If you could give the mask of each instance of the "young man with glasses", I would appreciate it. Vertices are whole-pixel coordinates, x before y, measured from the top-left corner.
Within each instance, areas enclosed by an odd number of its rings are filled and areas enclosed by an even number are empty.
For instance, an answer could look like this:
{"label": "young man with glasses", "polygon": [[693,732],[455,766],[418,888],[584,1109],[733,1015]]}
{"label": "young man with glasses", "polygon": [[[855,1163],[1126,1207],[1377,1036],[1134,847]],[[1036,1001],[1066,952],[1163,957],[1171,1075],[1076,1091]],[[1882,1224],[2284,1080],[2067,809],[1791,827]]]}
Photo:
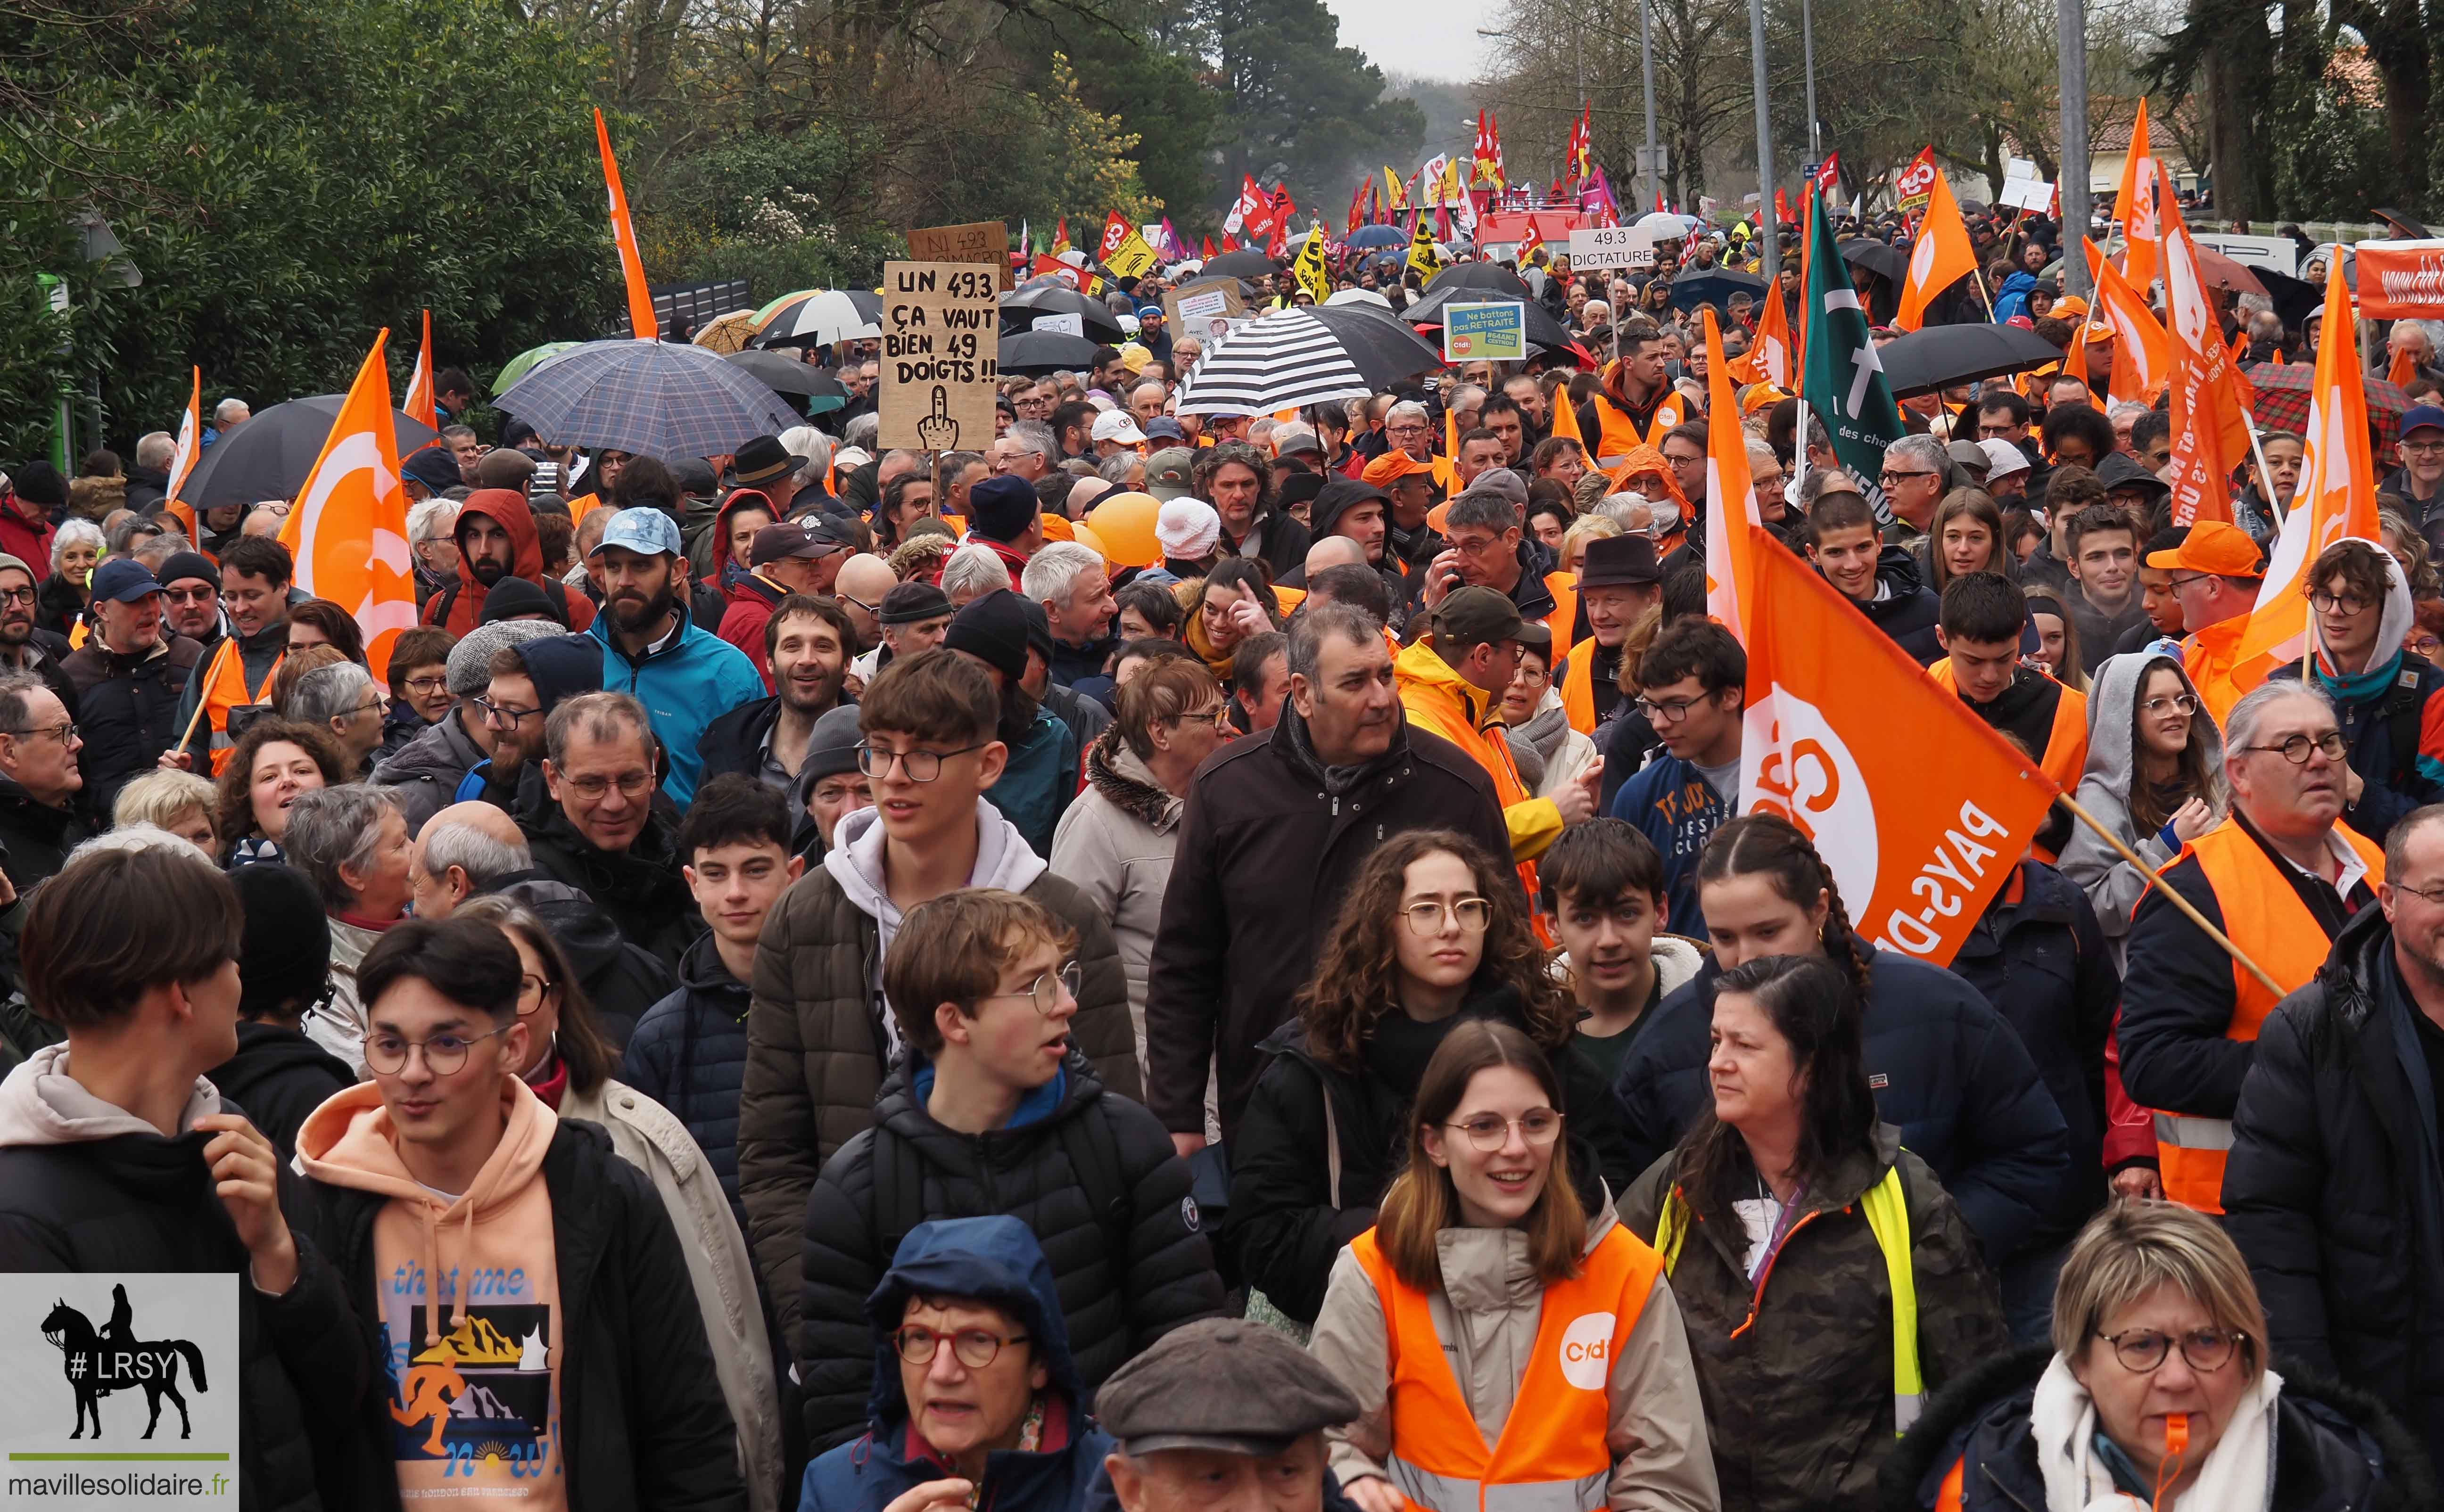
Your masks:
{"label": "young man with glasses", "polygon": [[376,1391],[340,1397],[355,1414],[344,1504],[379,1507],[439,1497],[522,1498],[538,1491],[564,1505],[748,1507],[731,1417],[725,1404],[681,1245],[647,1175],[620,1159],[599,1127],[560,1119],[518,1077],[537,1050],[518,1011],[523,962],[509,936],[489,919],[406,920],[386,932],[357,970],[368,1023],[361,1046],[369,1078],[323,1104],[299,1133],[299,1168],[310,1181],[310,1234],[337,1269],[357,1326],[333,1331],[382,1362]]}
{"label": "young man with glasses", "polygon": [[1078,887],[1054,873],[986,797],[1002,774],[1008,748],[994,736],[1001,705],[991,672],[956,650],[935,647],[896,659],[878,675],[859,706],[864,771],[876,804],[842,817],[824,860],[782,896],[761,934],[754,963],[739,1129],[741,1187],[759,1268],[785,1330],[792,1341],[805,1281],[800,1266],[809,1193],[823,1162],[873,1122],[886,1066],[901,1048],[904,1014],[896,1013],[883,967],[911,910],[960,888],[989,887],[1023,894],[1076,933],[1082,978],[1071,1033],[1100,1084],[1131,1098],[1141,1095],[1123,969],[1109,924]]}
{"label": "young man with glasses", "polygon": [[998,1212],[1024,1223],[1040,1243],[1065,1316],[1081,1387],[1088,1392],[1168,1329],[1220,1310],[1223,1296],[1191,1190],[1191,1173],[1154,1116],[1132,1099],[1110,1095],[1075,1038],[1080,1015],[1076,931],[1037,901],[995,887],[957,890],[912,909],[885,954],[882,989],[905,1054],[879,1091],[869,1128],[829,1158],[794,1220],[805,1248],[787,1278],[804,1305],[795,1341],[809,1444],[824,1447],[854,1437],[867,1426],[876,1358],[869,1300],[908,1234],[928,1220]]}
{"label": "young man with glasses", "polygon": [[2167,1198],[2218,1214],[2233,1114],[2262,1024],[2282,998],[2315,980],[2334,942],[2385,879],[2385,858],[2376,843],[2340,821],[2359,787],[2331,699],[2323,687],[2269,679],[2238,701],[2226,727],[2223,773],[2231,800],[2224,821],[2191,840],[2160,877],[2270,980],[2244,967],[2154,887],[2132,913],[2119,1036],[2121,1080],[2132,1101],[2154,1112],[2157,1164]]}
{"label": "young man with glasses", "polygon": [[78,690],[77,715],[94,751],[84,772],[89,802],[96,813],[107,813],[121,785],[152,768],[179,732],[174,719],[185,685],[204,653],[194,641],[164,632],[162,587],[143,565],[129,558],[105,562],[91,575],[93,626],[84,645],[69,655],[60,666]]}
{"label": "young man with glasses", "polygon": [[696,932],[676,842],[676,817],[656,795],[661,761],[644,706],[623,692],[587,692],[560,704],[544,722],[543,784],[548,801],[534,803],[531,789],[524,790],[525,804],[512,813],[528,840],[537,869],[583,893],[611,916],[623,939],[674,969]]}
{"label": "young man with glasses", "polygon": [[[2390,557],[2369,543],[2345,540],[2324,549],[2305,575],[2316,684],[2333,700],[2352,778],[2345,821],[2362,836],[2383,845],[2392,827],[2418,806],[2444,800],[2444,671],[2403,648],[2414,622],[2407,579]],[[2299,661],[2278,667],[2272,676],[2297,680]]]}
{"label": "young man with glasses", "polygon": [[1743,648],[1722,625],[1704,619],[1682,619],[1657,634],[1637,665],[1638,705],[1665,749],[1619,789],[1608,811],[1611,818],[1627,821],[1648,839],[1662,857],[1664,915],[1675,930],[1701,942],[1709,937],[1696,895],[1696,863],[1706,842],[1738,803],[1747,662]]}

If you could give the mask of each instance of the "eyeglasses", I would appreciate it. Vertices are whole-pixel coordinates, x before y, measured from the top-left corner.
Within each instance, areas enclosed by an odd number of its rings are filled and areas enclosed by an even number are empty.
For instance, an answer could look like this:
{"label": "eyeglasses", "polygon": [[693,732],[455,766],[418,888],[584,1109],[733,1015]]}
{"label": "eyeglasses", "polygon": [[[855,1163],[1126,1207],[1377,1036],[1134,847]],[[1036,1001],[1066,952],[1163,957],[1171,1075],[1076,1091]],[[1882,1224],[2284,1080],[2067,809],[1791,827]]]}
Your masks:
{"label": "eyeglasses", "polygon": [[[207,587],[188,589],[167,588],[163,589],[163,596],[169,602],[181,605],[201,604],[215,601],[218,597],[216,590]],[[32,596],[29,589],[27,596],[29,599]]]}
{"label": "eyeglasses", "polygon": [[2444,454],[2444,439],[2424,441],[2415,441],[2403,440],[2398,443],[2398,449],[2402,453],[2425,456]]}
{"label": "eyeglasses", "polygon": [[2373,601],[2354,594],[2336,595],[2320,590],[2309,595],[2309,600],[2313,609],[2320,613],[2339,612],[2355,615],[2370,607]]}
{"label": "eyeglasses", "polygon": [[2393,882],[2393,886],[2398,893],[2407,894],[2417,896],[2431,904],[2444,906],[2444,886],[2430,888],[2418,888],[2403,882]]}
{"label": "eyeglasses", "polygon": [[2141,705],[2142,710],[2152,716],[2160,715],[2169,710],[2186,715],[2194,714],[2197,707],[2197,700],[2189,693],[2147,698]]}
{"label": "eyeglasses", "polygon": [[896,1352],[906,1363],[923,1365],[932,1362],[941,1342],[947,1337],[959,1363],[974,1371],[990,1366],[1005,1346],[1029,1342],[1028,1336],[1015,1336],[1006,1338],[983,1329],[966,1329],[948,1336],[918,1325],[906,1325],[890,1335]]}
{"label": "eyeglasses", "polygon": [[1880,481],[1887,489],[1898,482],[1916,478],[1935,477],[1939,474],[1930,470],[1898,470],[1887,469],[1880,472]]}
{"label": "eyeglasses", "polygon": [[429,695],[444,691],[447,686],[447,678],[445,674],[406,679],[402,685],[409,692],[419,695]]}
{"label": "eyeglasses", "polygon": [[900,752],[880,751],[861,743],[857,748],[859,768],[866,777],[886,778],[896,762],[908,781],[919,784],[932,783],[938,778],[943,762],[951,757],[980,749],[991,742],[981,742],[943,753],[917,748]]}
{"label": "eyeglasses", "polygon": [[1025,991],[984,994],[980,1001],[1016,997],[1029,998],[1040,1015],[1049,1018],[1058,1008],[1061,993],[1065,991],[1075,1000],[1083,984],[1083,967],[1073,961],[1053,971],[1045,972],[1032,981]]}
{"label": "eyeglasses", "polygon": [[520,708],[504,704],[498,704],[486,697],[478,696],[469,701],[477,710],[485,723],[514,726],[526,718],[542,713],[540,708]]}
{"label": "eyeglasses", "polygon": [[650,770],[633,770],[611,777],[590,774],[580,777],[562,777],[560,782],[585,802],[599,802],[616,786],[623,798],[634,800],[641,798],[650,790],[656,779]]}
{"label": "eyeglasses", "polygon": [[2168,577],[2165,584],[2167,588],[2176,592],[2192,583],[2208,581],[2214,575],[2201,573],[2179,577]]}
{"label": "eyeglasses", "polygon": [[1218,729],[1230,729],[1230,704],[1225,701],[1198,710],[1187,710],[1172,717],[1172,722],[1181,726],[1209,723]]}
{"label": "eyeglasses", "polygon": [[1479,1115],[1462,1122],[1444,1126],[1464,1132],[1473,1149],[1488,1152],[1499,1151],[1507,1143],[1509,1131],[1515,1127],[1526,1144],[1532,1148],[1550,1146],[1558,1137],[1564,1123],[1564,1115],[1549,1109],[1528,1110],[1517,1119],[1505,1119],[1490,1114]]}
{"label": "eyeglasses", "polygon": [[0,589],[0,602],[30,604],[36,600],[36,590],[30,586],[22,588],[9,588]]}
{"label": "eyeglasses", "polygon": [[1455,918],[1463,931],[1481,932],[1490,926],[1490,905],[1488,899],[1471,896],[1446,902],[1439,900],[1424,900],[1409,905],[1403,910],[1412,932],[1423,936],[1430,936],[1440,931],[1446,915]]}
{"label": "eyeglasses", "polygon": [[2244,750],[2278,753],[2287,761],[2294,765],[2305,765],[2312,749],[2322,752],[2330,760],[2339,762],[2344,759],[2348,748],[2343,736],[2337,730],[2313,739],[2305,733],[2295,733],[2277,745],[2255,745],[2239,747]]}
{"label": "eyeglasses", "polygon": [[[2236,1331],[2211,1327],[2189,1330],[2178,1337],[2180,1355],[2191,1369],[2204,1373],[2216,1372],[2230,1362],[2238,1345],[2249,1337]],[[2137,1329],[2115,1335],[2096,1334],[2114,1345],[2116,1355],[2126,1369],[2138,1374],[2151,1374],[2164,1363],[2176,1340],[2156,1329]]]}
{"label": "eyeglasses", "polygon": [[380,713],[386,707],[383,698],[377,692],[371,700],[352,710],[352,714],[361,714],[367,712]]}
{"label": "eyeglasses", "polygon": [[[521,1017],[529,1016],[540,1007],[543,997],[554,985],[550,980],[528,973],[521,975],[519,1000],[519,1013]],[[533,1006],[528,1006],[530,999]]]}
{"label": "eyeglasses", "polygon": [[1713,695],[1709,693],[1695,697],[1673,699],[1658,703],[1640,697],[1635,700],[1636,708],[1652,723],[1678,723],[1685,719],[1693,707],[1708,701]]}
{"label": "eyeglasses", "polygon": [[76,740],[79,728],[73,721],[65,721],[57,726],[38,727],[4,731],[17,739],[29,739],[37,737],[48,737],[56,740],[65,746]]}
{"label": "eyeglasses", "polygon": [[438,1077],[449,1077],[464,1067],[472,1045],[503,1033],[510,1026],[506,1024],[481,1035],[466,1036],[445,1033],[421,1041],[412,1041],[396,1034],[368,1033],[361,1042],[369,1067],[381,1075],[397,1075],[405,1070],[411,1052],[420,1052],[428,1071]]}

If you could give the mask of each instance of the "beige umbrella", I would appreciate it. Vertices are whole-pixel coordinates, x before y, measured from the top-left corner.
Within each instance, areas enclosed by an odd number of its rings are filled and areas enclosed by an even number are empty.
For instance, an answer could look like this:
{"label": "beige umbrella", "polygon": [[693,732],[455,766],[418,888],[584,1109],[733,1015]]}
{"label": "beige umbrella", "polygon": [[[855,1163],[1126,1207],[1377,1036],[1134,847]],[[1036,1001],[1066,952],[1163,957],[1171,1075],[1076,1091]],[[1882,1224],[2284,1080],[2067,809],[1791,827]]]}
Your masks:
{"label": "beige umbrella", "polygon": [[755,311],[741,309],[721,315],[707,323],[694,338],[694,343],[719,354],[726,355],[741,351],[756,332]]}

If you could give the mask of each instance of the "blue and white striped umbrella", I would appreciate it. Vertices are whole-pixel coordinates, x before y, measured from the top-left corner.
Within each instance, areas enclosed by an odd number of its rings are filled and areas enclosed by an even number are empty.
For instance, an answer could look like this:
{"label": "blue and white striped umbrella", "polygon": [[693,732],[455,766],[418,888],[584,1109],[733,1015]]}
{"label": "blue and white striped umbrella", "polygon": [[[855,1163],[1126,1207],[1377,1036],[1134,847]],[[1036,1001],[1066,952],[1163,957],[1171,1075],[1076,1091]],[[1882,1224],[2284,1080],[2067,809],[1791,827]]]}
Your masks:
{"label": "blue and white striped umbrella", "polygon": [[1371,388],[1338,334],[1307,310],[1293,307],[1277,311],[1237,326],[1211,346],[1181,390],[1177,410],[1180,414],[1260,415],[1338,399],[1369,396]]}
{"label": "blue and white striped umbrella", "polygon": [[536,367],[495,399],[495,407],[529,423],[546,442],[590,448],[607,448],[665,459],[727,455],[753,437],[777,433],[805,422],[750,373],[701,346],[621,338],[590,342]]}

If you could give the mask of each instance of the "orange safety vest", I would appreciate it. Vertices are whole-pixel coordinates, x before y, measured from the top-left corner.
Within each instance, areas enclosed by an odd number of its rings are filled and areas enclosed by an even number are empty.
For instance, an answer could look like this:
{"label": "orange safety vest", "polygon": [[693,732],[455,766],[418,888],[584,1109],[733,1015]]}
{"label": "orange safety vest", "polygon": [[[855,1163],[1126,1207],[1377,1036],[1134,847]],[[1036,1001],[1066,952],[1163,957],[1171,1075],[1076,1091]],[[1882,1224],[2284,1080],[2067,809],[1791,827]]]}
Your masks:
{"label": "orange safety vest", "polygon": [[233,634],[225,639],[215,653],[211,673],[203,688],[204,717],[210,728],[209,745],[212,772],[217,777],[227,763],[234,742],[226,733],[229,712],[233,708],[262,703],[286,655],[275,658],[259,690],[250,692],[245,678],[242,652]]}
{"label": "orange safety vest", "polygon": [[1602,1512],[1613,1462],[1608,1444],[1610,1374],[1662,1271],[1661,1257],[1616,1223],[1583,1259],[1580,1275],[1546,1285],[1536,1337],[1501,1434],[1489,1447],[1435,1328],[1428,1295],[1395,1276],[1371,1228],[1350,1244],[1350,1251],[1375,1285],[1385,1322],[1389,1447],[1384,1466],[1408,1512]]}
{"label": "orange safety vest", "polygon": [[2205,708],[2219,728],[2227,722],[2231,709],[2248,691],[2264,681],[2270,663],[2263,657],[2251,665],[2255,674],[2243,681],[2235,657],[2250,617],[2245,614],[2208,626],[2186,636],[2181,643],[2182,667]]}
{"label": "orange safety vest", "polygon": [[[2040,767],[2065,793],[2075,792],[2083,774],[2088,752],[2088,728],[2085,694],[2063,684],[2044,750],[2036,754]],[[1958,693],[1948,655],[1929,666],[1928,673],[1940,687]],[[2034,851],[2039,859],[2051,864],[2058,858],[2041,846]]]}
{"label": "orange safety vest", "polygon": [[1556,607],[1544,620],[1557,641],[1566,644],[1575,628],[1577,610],[1576,576],[1573,571],[1558,569],[1544,576],[1545,586],[1554,599]]}
{"label": "orange safety vest", "polygon": [[[1632,416],[1606,393],[1601,391],[1593,396],[1600,428],[1596,449],[1596,460],[1601,468],[1607,470],[1626,458],[1631,450],[1646,441]],[[1662,418],[1659,406],[1656,418]]]}
{"label": "orange safety vest", "polygon": [[1570,727],[1582,734],[1593,735],[1596,725],[1596,713],[1593,695],[1593,668],[1599,658],[1605,655],[1618,655],[1618,649],[1607,650],[1591,636],[1570,647],[1567,656],[1568,662],[1561,691],[1562,704]]}
{"label": "orange safety vest", "polygon": [[[2237,961],[2231,964],[2233,1009],[2224,1033],[2228,1040],[2251,1043],[2282,996],[2307,985],[2329,954],[2330,942],[2273,857],[2230,816],[2183,848],[2181,857],[2194,856],[2221,911],[2225,933],[2282,986],[2282,993],[2271,992]],[[2204,1212],[2220,1215],[2221,1181],[2233,1133],[2230,1120],[2151,1109],[2157,1144],[2161,1182],[2167,1197]],[[2382,850],[2344,825],[2334,829],[2361,857],[2371,887],[2384,879]]]}
{"label": "orange safety vest", "polygon": [[[1484,769],[1495,787],[1498,806],[1505,810],[1507,827],[1513,808],[1535,800],[1521,779],[1496,704],[1489,695],[1450,673],[1428,636],[1398,652],[1395,662],[1400,700],[1411,723],[1453,744]],[[1539,895],[1540,884],[1535,862],[1514,854],[1515,869],[1531,907]],[[1549,833],[1528,853],[1530,857],[1551,842]],[[1511,830],[1514,845],[1522,843],[1518,828]],[[1490,723],[1479,726],[1477,706]]]}
{"label": "orange safety vest", "polygon": [[1271,590],[1275,598],[1279,613],[1286,618],[1295,612],[1307,595],[1306,590],[1274,585]]}

